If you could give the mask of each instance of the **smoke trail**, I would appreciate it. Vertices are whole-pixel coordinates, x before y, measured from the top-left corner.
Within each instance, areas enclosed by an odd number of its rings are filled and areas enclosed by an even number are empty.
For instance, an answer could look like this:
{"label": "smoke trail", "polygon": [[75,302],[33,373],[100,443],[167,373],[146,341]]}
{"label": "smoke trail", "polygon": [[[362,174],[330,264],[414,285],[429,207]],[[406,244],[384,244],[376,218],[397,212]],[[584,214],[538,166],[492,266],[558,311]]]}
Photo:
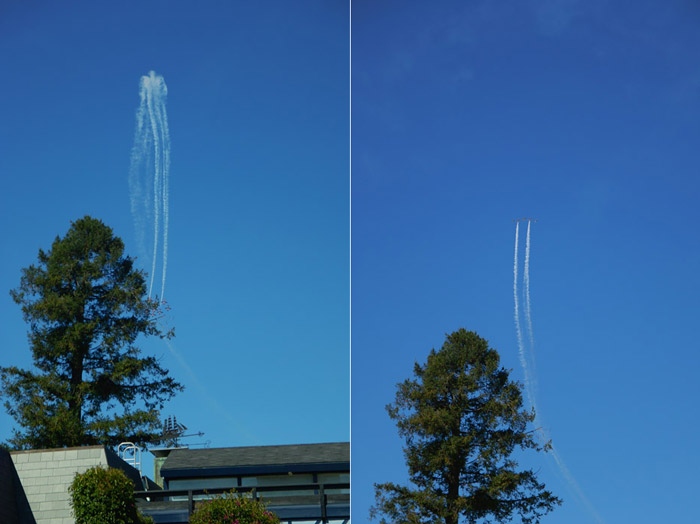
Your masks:
{"label": "smoke trail", "polygon": [[534,336],[532,324],[530,289],[530,254],[531,222],[529,219],[527,225],[524,263],[523,278],[523,283],[525,303],[525,316],[528,335],[529,347],[527,358],[531,372],[529,374],[529,384],[530,390],[529,395],[534,401],[537,391],[537,377],[534,352]]}
{"label": "smoke trail", "polygon": [[520,326],[519,313],[518,286],[518,255],[519,233],[519,223],[516,221],[515,236],[514,259],[513,275],[514,274],[513,292],[514,296],[514,316],[519,352],[521,356],[521,365],[522,363],[523,346],[522,339],[522,334]]}
{"label": "smoke trail", "polygon": [[134,136],[134,143],[132,148],[129,175],[129,184],[131,209],[135,230],[139,256],[143,257],[146,253],[145,242],[145,235],[146,223],[150,221],[149,213],[151,210],[149,205],[150,195],[149,187],[144,183],[147,173],[141,173],[144,169],[144,158],[148,158],[147,137],[144,133],[144,120],[145,92],[141,89],[140,96],[141,102],[136,114],[136,126]]}
{"label": "smoke trail", "polygon": [[[581,502],[585,505],[589,512],[599,524],[604,524],[604,521],[586,496],[576,480],[566,465],[553,444],[550,443],[551,448],[549,452],[554,459],[562,475]],[[544,434],[540,436],[544,438]]]}
{"label": "smoke trail", "polygon": [[151,70],[147,76],[142,76],[140,82],[140,104],[136,114],[136,126],[129,177],[131,200],[131,208],[141,255],[147,259],[146,232],[152,227],[151,267],[148,294],[149,298],[153,295],[157,268],[161,266],[160,293],[156,293],[161,301],[164,295],[167,266],[169,210],[169,188],[170,142],[166,109],[167,87],[162,77]]}
{"label": "smoke trail", "polygon": [[[162,76],[152,71],[140,78],[140,104],[136,112],[136,124],[129,176],[131,207],[140,255],[146,260],[150,256],[150,275],[148,291],[149,299],[154,294],[162,302],[164,294],[168,262],[170,139],[166,103],[168,89]],[[242,425],[218,399],[210,394],[173,342],[165,339],[165,344],[173,357],[189,377],[188,383],[193,384],[208,407],[212,408],[228,419],[241,435],[252,442],[259,442],[258,438]],[[159,294],[156,289],[156,274],[159,267],[161,272]],[[147,248],[147,239],[153,245]]]}
{"label": "smoke trail", "polygon": [[202,404],[212,408],[228,420],[237,431],[237,436],[252,443],[259,443],[260,439],[257,435],[253,434],[247,427],[242,424],[240,418],[234,417],[228,409],[214,396],[210,393],[178,350],[173,342],[164,338],[165,345],[181,367],[185,371],[189,378],[188,384],[194,384],[199,393],[200,398],[205,402]]}
{"label": "smoke trail", "polygon": [[[151,89],[147,89],[146,94],[146,98],[147,102],[146,107],[148,119],[150,123],[151,136],[150,138],[153,145],[154,156],[153,161],[153,198],[154,220],[154,230],[152,264],[150,275],[149,294],[149,298],[151,297],[156,269],[161,209],[160,208],[160,179],[161,175],[160,170],[160,151],[159,136],[157,129],[156,119],[154,118],[153,103],[153,93]],[[148,77],[142,77],[142,90],[144,84],[150,84]]]}
{"label": "smoke trail", "polygon": [[527,324],[530,346],[531,350],[534,346],[534,339],[532,327],[531,313],[530,292],[529,263],[530,265],[530,244],[531,222],[528,221],[526,236],[526,241],[523,280],[525,295],[525,315]]}
{"label": "smoke trail", "polygon": [[[519,355],[525,378],[525,391],[530,407],[535,410],[535,418],[534,423],[536,427],[535,433],[542,444],[546,444],[550,439],[544,428],[544,424],[537,405],[535,391],[536,375],[530,368],[520,325],[519,312],[518,281],[518,264],[519,222],[516,221],[514,258],[514,286],[515,318]],[[531,314],[529,265],[530,267],[530,245],[531,221],[527,220],[528,224],[526,234],[523,279],[525,306],[525,314],[532,365],[534,371],[534,338]],[[576,480],[564,462],[554,445],[549,442],[550,452],[561,474],[579,500],[583,503],[595,520],[600,524],[605,523],[587,498]]]}
{"label": "smoke trail", "polygon": [[514,266],[513,270],[514,280],[513,286],[514,304],[514,316],[519,354],[519,359],[524,372],[525,380],[525,390],[530,407],[534,409],[534,398],[531,391],[529,367],[527,363],[525,347],[520,322],[518,286],[518,268],[519,226],[519,222],[516,220],[515,236],[514,259]]}

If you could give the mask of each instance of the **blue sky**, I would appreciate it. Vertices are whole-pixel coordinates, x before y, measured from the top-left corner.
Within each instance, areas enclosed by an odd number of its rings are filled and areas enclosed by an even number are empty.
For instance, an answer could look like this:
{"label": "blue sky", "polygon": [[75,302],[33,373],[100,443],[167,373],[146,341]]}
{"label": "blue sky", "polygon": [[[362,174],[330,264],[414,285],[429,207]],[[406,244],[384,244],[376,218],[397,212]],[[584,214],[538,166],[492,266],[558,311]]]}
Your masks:
{"label": "blue sky", "polygon": [[[516,0],[426,3],[354,1],[352,7],[352,452],[354,521],[365,522],[374,482],[405,480],[401,443],[383,407],[393,399],[394,387],[450,332],[464,326],[489,339],[517,380],[524,380],[513,317],[514,218],[532,216],[530,270],[537,408],[568,474],[550,456],[526,457],[565,504],[542,522],[685,522],[691,513],[700,458],[695,441],[698,353],[695,325],[700,278],[698,143],[700,136],[700,9],[691,1]],[[86,213],[104,220],[137,256],[128,177],[141,75],[153,70],[165,78],[171,147],[169,250],[166,295],[176,336],[170,349],[157,342],[144,343],[188,388],[163,410],[205,437],[188,440],[222,446],[347,440],[349,408],[349,9],[346,2],[129,2],[111,5],[79,0],[66,7],[38,1],[30,8],[16,1],[0,8],[0,205],[3,248],[0,260],[0,341],[2,365],[30,366],[22,315],[7,293],[19,283],[20,269]],[[12,420],[0,413],[0,439],[9,435]]]}
{"label": "blue sky", "polygon": [[[700,465],[696,440],[699,350],[697,331],[700,254],[700,189],[698,147],[700,140],[700,9],[693,1],[516,1],[372,2],[355,0],[352,13],[352,411],[353,518],[362,523],[373,500],[372,483],[407,479],[400,440],[383,407],[394,399],[395,384],[411,376],[414,361],[424,362],[430,348],[440,348],[447,333],[465,326],[489,340],[517,380],[524,381],[514,323],[513,281],[515,217],[535,217],[531,232],[530,279],[537,405],[540,419],[568,473],[549,455],[523,457],[565,504],[542,520],[547,523],[686,522],[694,512],[695,474]],[[522,263],[525,224],[520,225],[520,255]]]}
{"label": "blue sky", "polygon": [[[0,262],[0,339],[2,365],[30,366],[31,359],[20,309],[11,300],[8,291],[19,284],[21,269],[35,262],[39,248],[48,249],[56,235],[63,235],[73,221],[87,214],[102,219],[125,241],[128,254],[138,257],[128,180],[141,76],[152,70],[163,77],[168,87],[167,110],[171,143],[168,268],[165,297],[170,307],[166,322],[177,331],[171,349],[159,341],[144,341],[143,351],[161,356],[164,366],[187,387],[162,411],[204,436],[185,439],[194,445],[208,441],[212,447],[349,440],[349,7],[343,2],[310,1],[293,5],[285,1],[245,2],[95,2],[79,0],[63,6],[52,2],[10,3],[0,8],[0,173],[0,231],[4,242]],[[4,412],[0,416],[0,439],[9,438],[12,420]],[[147,259],[140,256],[139,263],[150,269]]]}

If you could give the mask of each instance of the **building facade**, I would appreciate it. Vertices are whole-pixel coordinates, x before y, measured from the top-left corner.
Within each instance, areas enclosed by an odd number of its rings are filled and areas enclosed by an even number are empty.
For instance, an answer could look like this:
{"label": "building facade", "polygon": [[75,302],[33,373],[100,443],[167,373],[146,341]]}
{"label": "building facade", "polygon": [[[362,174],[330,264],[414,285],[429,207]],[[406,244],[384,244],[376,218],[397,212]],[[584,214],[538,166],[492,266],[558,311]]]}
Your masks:
{"label": "building facade", "polygon": [[137,503],[142,513],[152,517],[157,524],[174,524],[187,523],[192,512],[201,501],[231,490],[264,500],[269,509],[277,514],[282,522],[297,523],[309,522],[348,523],[350,518],[350,445],[345,443],[331,443],[194,449],[184,448],[153,450],[163,490],[111,450],[102,446],[7,452],[0,453],[0,523],[5,524],[74,524],[68,488],[76,475],[96,466],[119,468],[134,482]]}
{"label": "building facade", "polygon": [[77,473],[82,473],[95,466],[111,467],[122,469],[138,488],[144,488],[143,480],[137,470],[118,457],[116,453],[103,446],[88,446],[84,447],[52,449],[46,450],[16,451],[9,454],[21,486],[16,488],[23,491],[36,524],[74,524],[70,503],[69,487]]}
{"label": "building facade", "polygon": [[152,516],[157,523],[168,524],[187,522],[187,518],[198,502],[215,494],[233,490],[263,499],[269,509],[277,514],[283,522],[348,522],[350,515],[350,443],[332,443],[195,449],[179,448],[168,450],[155,450],[156,455],[165,456],[158,469],[164,490],[159,496],[152,492],[141,492],[139,506],[143,513]]}

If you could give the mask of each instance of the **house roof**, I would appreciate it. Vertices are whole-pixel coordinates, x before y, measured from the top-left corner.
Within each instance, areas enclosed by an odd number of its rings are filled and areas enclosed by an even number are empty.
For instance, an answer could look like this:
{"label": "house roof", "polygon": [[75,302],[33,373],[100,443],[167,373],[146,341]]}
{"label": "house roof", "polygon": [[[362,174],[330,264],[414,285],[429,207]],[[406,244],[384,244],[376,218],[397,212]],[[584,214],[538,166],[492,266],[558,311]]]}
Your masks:
{"label": "house roof", "polygon": [[9,453],[0,447],[0,521],[6,524],[10,524],[35,523],[30,507],[13,462]]}
{"label": "house roof", "polygon": [[310,472],[338,472],[349,471],[350,463],[350,448],[348,442],[332,443],[305,444],[194,449],[180,448],[172,451],[161,468],[161,475],[165,478],[180,478],[210,476],[276,474]]}

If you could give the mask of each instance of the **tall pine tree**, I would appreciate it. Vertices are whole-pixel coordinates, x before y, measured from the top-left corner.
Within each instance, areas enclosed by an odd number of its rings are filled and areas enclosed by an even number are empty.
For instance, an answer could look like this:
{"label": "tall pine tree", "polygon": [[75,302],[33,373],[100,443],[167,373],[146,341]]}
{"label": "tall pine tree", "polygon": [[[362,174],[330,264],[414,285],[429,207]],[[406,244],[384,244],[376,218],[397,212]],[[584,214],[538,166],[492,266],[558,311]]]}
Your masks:
{"label": "tall pine tree", "polygon": [[39,251],[38,264],[23,269],[20,286],[10,294],[22,310],[29,327],[29,339],[35,369],[29,370],[0,366],[0,381],[7,411],[19,424],[8,444],[16,449],[49,448],[98,444],[115,445],[125,440],[145,445],[158,442],[161,438],[159,410],[182,386],[173,379],[154,357],[143,355],[136,344],[140,336],[172,337],[172,331],[165,332],[158,326],[159,302],[147,298],[144,273],[134,268],[133,260],[124,254],[124,243],[102,222],[88,216],[73,222],[64,238],[56,237],[49,252]]}
{"label": "tall pine tree", "polygon": [[404,451],[409,472],[410,486],[387,483],[375,485],[376,503],[371,512],[373,518],[381,517],[381,522],[401,522],[415,524],[441,523],[449,524],[487,522],[507,522],[517,514],[525,524],[538,523],[540,518],[562,502],[545,488],[532,470],[520,470],[512,454],[517,448],[541,451],[547,447],[538,444],[528,426],[535,419],[534,411],[524,410],[520,385],[509,379],[509,372],[501,367],[499,354],[475,333],[461,329],[449,335],[439,351],[431,350],[425,365],[414,364],[414,378],[398,384],[395,402],[386,407],[390,417],[396,421],[400,435],[405,441]]}

